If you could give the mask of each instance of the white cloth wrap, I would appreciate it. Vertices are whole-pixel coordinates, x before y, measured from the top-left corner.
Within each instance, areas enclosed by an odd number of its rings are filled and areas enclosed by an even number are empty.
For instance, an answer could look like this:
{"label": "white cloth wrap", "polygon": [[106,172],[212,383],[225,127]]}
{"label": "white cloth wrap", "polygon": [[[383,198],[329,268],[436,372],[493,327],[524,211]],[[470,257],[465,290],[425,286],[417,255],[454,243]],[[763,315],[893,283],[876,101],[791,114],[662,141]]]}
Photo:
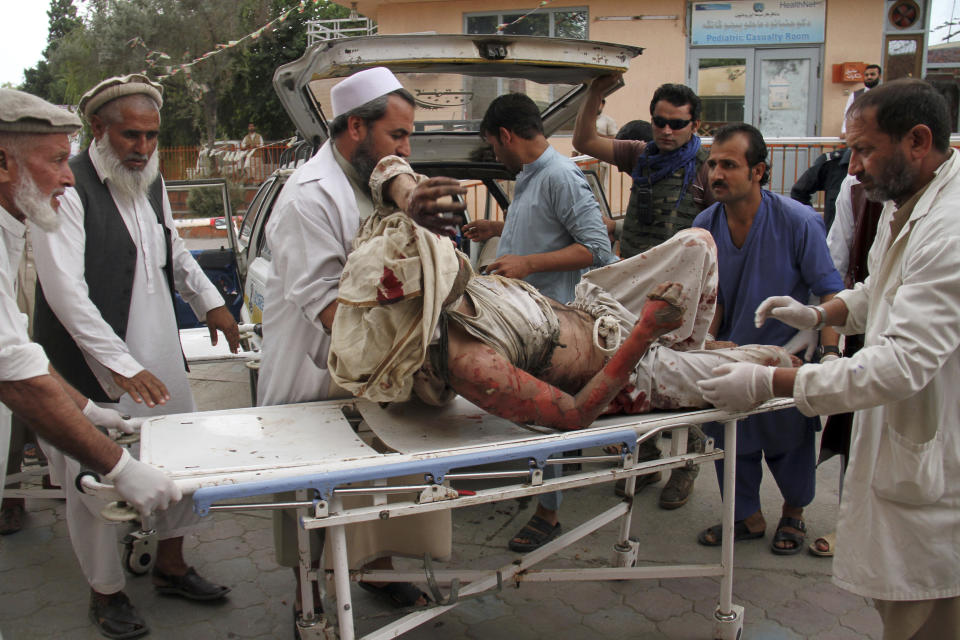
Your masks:
{"label": "white cloth wrap", "polygon": [[413,375],[422,365],[439,320],[442,305],[458,274],[461,262],[450,240],[436,235],[417,225],[402,212],[382,218],[376,214],[363,223],[354,243],[356,247],[348,258],[341,278],[337,309],[333,323],[328,366],[333,382],[355,395],[380,402],[409,400],[413,382]]}

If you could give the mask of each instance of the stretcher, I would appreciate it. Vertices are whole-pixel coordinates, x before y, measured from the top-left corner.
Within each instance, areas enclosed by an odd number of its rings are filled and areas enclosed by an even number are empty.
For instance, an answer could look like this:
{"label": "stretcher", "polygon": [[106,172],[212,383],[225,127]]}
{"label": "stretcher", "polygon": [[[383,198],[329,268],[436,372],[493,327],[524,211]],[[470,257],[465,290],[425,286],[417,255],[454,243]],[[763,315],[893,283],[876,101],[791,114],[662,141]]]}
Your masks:
{"label": "stretcher", "polygon": [[[141,432],[141,459],[164,470],[193,501],[196,512],[298,508],[303,616],[297,623],[302,638],[355,638],[350,581],[425,581],[433,593],[435,604],[409,613],[364,637],[368,640],[396,637],[457,606],[466,598],[511,584],[563,581],[653,579],[719,575],[720,587],[712,637],[728,640],[741,637],[744,609],[732,602],[736,421],[749,413],[702,410],[600,418],[590,429],[565,432],[515,424],[486,413],[461,398],[441,409],[413,402],[385,407],[355,399],[166,416],[146,421]],[[611,482],[625,478],[627,498],[512,563],[493,570],[434,570],[426,557],[424,571],[349,571],[344,525],[536,495],[540,493]],[[723,539],[717,564],[635,567],[640,542],[630,537],[634,484],[638,475],[721,459],[725,459],[722,523]],[[604,568],[536,569],[538,563],[613,521],[619,524],[610,565]],[[308,530],[325,528],[330,542],[336,616],[314,616],[309,582],[318,576],[310,566]],[[687,431],[711,420],[724,423],[726,450],[717,449],[707,437],[702,452],[687,452]],[[637,444],[670,430],[670,448],[660,460],[637,462],[635,456]],[[581,470],[548,480],[543,472],[546,465],[580,463]],[[361,422],[386,445],[387,453],[374,449],[356,433]],[[372,505],[346,508],[342,499],[353,494],[373,495]],[[749,414],[793,407],[792,400],[771,400]],[[495,479],[497,486],[465,491],[463,482]],[[83,482],[89,492],[109,494],[109,488],[87,479]],[[272,494],[295,491],[294,502],[277,502]],[[600,455],[564,455],[568,452],[599,448]],[[424,478],[420,483],[396,480],[412,475]]]}
{"label": "stretcher", "polygon": [[[256,370],[260,355],[259,351],[252,348],[250,338],[254,330],[254,324],[240,324],[239,328],[241,340],[241,348],[237,354],[231,352],[226,338],[220,333],[217,345],[211,345],[209,331],[206,327],[179,330],[182,349],[188,365],[223,363],[229,361],[238,361],[246,363],[250,372],[251,403],[256,404]],[[26,487],[6,487],[2,495],[7,498],[54,499],[64,499],[64,494],[61,488],[46,489],[38,487],[41,477],[48,473],[46,464],[30,466],[5,476],[3,480],[5,485],[13,485],[26,482]],[[108,433],[109,436],[123,446],[137,442],[137,436],[130,437],[116,432]],[[141,573],[138,567],[135,573]]]}

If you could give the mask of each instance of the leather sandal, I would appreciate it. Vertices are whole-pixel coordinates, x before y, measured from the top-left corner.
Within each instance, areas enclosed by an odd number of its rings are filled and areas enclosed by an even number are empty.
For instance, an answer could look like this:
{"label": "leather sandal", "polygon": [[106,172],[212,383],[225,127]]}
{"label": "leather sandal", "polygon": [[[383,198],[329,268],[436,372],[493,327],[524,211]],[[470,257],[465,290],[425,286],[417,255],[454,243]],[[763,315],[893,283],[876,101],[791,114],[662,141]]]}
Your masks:
{"label": "leather sandal", "polygon": [[201,577],[193,567],[189,567],[185,575],[181,576],[168,575],[154,568],[152,574],[154,586],[158,593],[166,595],[175,595],[198,601],[210,601],[222,598],[231,591],[230,587],[214,584]]}
{"label": "leather sandal", "polygon": [[[805,539],[806,528],[802,519],[783,516],[779,521],[771,543],[771,552],[777,555],[793,555],[800,552],[803,547]],[[790,543],[793,545],[783,548],[777,546],[778,542],[785,542]],[[784,530],[787,528],[793,528],[801,533],[796,533]]]}
{"label": "leather sandal", "polygon": [[559,522],[553,525],[535,514],[508,543],[508,547],[511,551],[520,552],[528,552],[537,549],[558,536],[563,531]]}
{"label": "leather sandal", "polygon": [[108,638],[119,640],[125,640],[140,637],[148,633],[150,628],[136,610],[126,595],[122,591],[108,595],[99,594],[91,590],[91,596],[89,610],[89,617],[100,633]]}

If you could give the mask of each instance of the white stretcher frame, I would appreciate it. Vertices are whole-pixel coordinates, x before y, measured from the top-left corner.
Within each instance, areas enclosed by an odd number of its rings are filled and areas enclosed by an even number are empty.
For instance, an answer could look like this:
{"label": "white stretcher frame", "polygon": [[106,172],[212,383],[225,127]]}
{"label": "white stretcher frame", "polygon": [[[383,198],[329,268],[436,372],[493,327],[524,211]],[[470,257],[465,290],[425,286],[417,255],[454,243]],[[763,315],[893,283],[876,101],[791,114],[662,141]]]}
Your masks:
{"label": "white stretcher frame", "polygon": [[[292,462],[290,466],[250,468],[235,464],[190,472],[192,461],[183,462],[184,469],[174,469],[153,450],[151,433],[159,433],[163,422],[179,422],[192,428],[216,430],[232,417],[261,420],[272,411],[329,417],[347,408],[360,411],[366,419],[384,411],[371,403],[353,399],[294,405],[190,414],[155,419],[145,424],[140,457],[166,470],[186,495],[192,495],[197,513],[297,507],[301,515],[298,535],[304,617],[297,621],[302,638],[334,638],[328,619],[314,617],[309,582],[318,575],[311,567],[308,530],[328,528],[340,640],[355,639],[350,581],[400,582],[424,580],[424,574],[412,571],[349,571],[345,530],[347,524],[462,507],[619,480],[627,479],[627,498],[511,564],[492,570],[426,570],[434,583],[455,585],[445,602],[414,611],[362,637],[367,640],[396,637],[452,609],[466,596],[483,593],[504,583],[648,579],[720,576],[720,591],[712,636],[724,640],[738,638],[743,626],[743,607],[732,603],[734,502],[736,463],[736,423],[743,416],[794,407],[792,399],[772,400],[749,412],[737,413],[711,410],[605,417],[586,430],[562,432],[526,430],[518,440],[480,443],[463,447],[365,456],[319,465]],[[721,459],[725,459],[720,556],[719,563],[644,567],[634,567],[640,542],[629,539],[635,479],[638,475]],[[609,568],[537,569],[533,566],[603,526],[620,519],[613,564]],[[532,468],[516,476],[523,481],[510,486],[479,490],[463,496],[449,488],[449,479],[481,476],[449,473],[450,469],[526,457]],[[550,453],[620,442],[625,447],[621,455],[565,459],[569,461],[620,463],[614,468],[588,469],[545,481],[541,471]],[[726,450],[714,449],[709,438],[704,453],[686,453],[687,428],[709,422],[724,423]],[[673,431],[670,450],[659,460],[637,463],[633,454],[638,443],[665,431]],[[349,488],[347,482],[403,476],[422,469],[435,481],[416,486]],[[262,502],[223,502],[289,490],[297,491],[296,503]],[[376,494],[374,505],[343,510],[342,495],[349,493]],[[413,499],[386,503],[386,492],[411,494]],[[108,496],[111,488],[87,481],[85,487]],[[501,420],[485,413],[482,425]],[[455,581],[469,584],[458,590]],[[309,489],[319,497],[307,499]],[[513,429],[526,429],[503,421]]]}

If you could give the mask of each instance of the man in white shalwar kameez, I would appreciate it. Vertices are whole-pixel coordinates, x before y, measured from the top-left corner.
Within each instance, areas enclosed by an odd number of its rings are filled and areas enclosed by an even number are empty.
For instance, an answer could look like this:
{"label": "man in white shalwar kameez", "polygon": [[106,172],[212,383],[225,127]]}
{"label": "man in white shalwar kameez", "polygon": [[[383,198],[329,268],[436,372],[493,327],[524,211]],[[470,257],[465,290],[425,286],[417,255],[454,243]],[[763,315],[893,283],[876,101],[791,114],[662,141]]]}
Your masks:
{"label": "man in white shalwar kameez", "polygon": [[884,640],[960,639],[960,405],[955,397],[960,386],[960,155],[949,147],[951,123],[945,99],[929,84],[920,80],[900,80],[877,87],[856,100],[847,115],[847,141],[852,151],[850,167],[871,200],[886,203],[868,259],[870,277],[820,306],[806,306],[790,298],[770,297],[757,308],[757,324],[774,319],[800,329],[834,326],[844,334],[864,333],[864,347],[853,356],[791,370],[746,364],[725,365],[714,370],[715,377],[700,383],[705,399],[726,410],[743,410],[774,396],[793,397],[804,415],[826,415],[855,410],[850,455],[839,514],[833,572],[834,583],[861,596],[873,598],[884,624]]}
{"label": "man in white shalwar kameez", "polygon": [[9,89],[0,89],[0,402],[0,469],[5,469],[11,410],[28,422],[37,433],[111,482],[124,499],[144,514],[164,509],[180,499],[180,490],[162,472],[136,460],[95,428],[94,424],[132,433],[135,420],[122,418],[116,411],[99,407],[75,390],[54,372],[41,347],[27,339],[27,319],[17,308],[17,273],[23,254],[28,220],[41,230],[54,231],[58,226],[59,197],[75,182],[67,161],[70,154],[69,134],[82,126],[76,115],[29,94]]}
{"label": "man in white shalwar kameez", "polygon": [[[368,180],[378,160],[388,155],[409,156],[409,139],[414,127],[414,100],[388,69],[377,67],[356,73],[338,84],[330,91],[334,117],[330,125],[330,139],[285,184],[266,228],[266,238],[272,254],[264,301],[262,358],[257,403],[264,406],[350,396],[332,383],[327,366],[331,326],[337,305],[340,276],[361,222],[374,212]],[[390,555],[446,557],[450,554],[451,528],[449,511],[349,526],[347,534],[350,566],[377,569],[390,568]],[[437,197],[462,192],[456,180],[435,177],[419,185],[402,208],[412,215],[435,212]],[[295,512],[275,512],[275,541],[278,564],[297,568]],[[425,603],[425,594],[409,583],[361,584],[401,607]],[[314,531],[312,549],[314,562],[319,561],[319,532]],[[301,611],[299,587],[295,610]]]}
{"label": "man in white shalwar kameez", "polygon": [[[85,95],[78,107],[91,126],[95,138],[89,149],[69,161],[78,183],[64,194],[59,232],[35,234],[34,249],[38,283],[34,336],[47,350],[54,365],[69,382],[98,402],[127,414],[143,417],[196,411],[186,374],[173,303],[175,288],[209,326],[213,343],[221,329],[235,352],[238,344],[237,326],[215,286],[209,281],[176,233],[162,181],[158,176],[157,136],[160,123],[161,87],[137,74],[105,80]],[[91,589],[91,619],[107,637],[135,637],[149,630],[124,594],[125,579],[114,529],[98,517],[98,508],[75,490],[71,479],[80,465],[47,443],[42,443],[54,474],[67,493],[67,515],[71,541]],[[221,599],[230,589],[206,581],[183,561],[181,536],[197,519],[185,504],[156,523],[161,536],[153,578],[157,591],[197,600]]]}

